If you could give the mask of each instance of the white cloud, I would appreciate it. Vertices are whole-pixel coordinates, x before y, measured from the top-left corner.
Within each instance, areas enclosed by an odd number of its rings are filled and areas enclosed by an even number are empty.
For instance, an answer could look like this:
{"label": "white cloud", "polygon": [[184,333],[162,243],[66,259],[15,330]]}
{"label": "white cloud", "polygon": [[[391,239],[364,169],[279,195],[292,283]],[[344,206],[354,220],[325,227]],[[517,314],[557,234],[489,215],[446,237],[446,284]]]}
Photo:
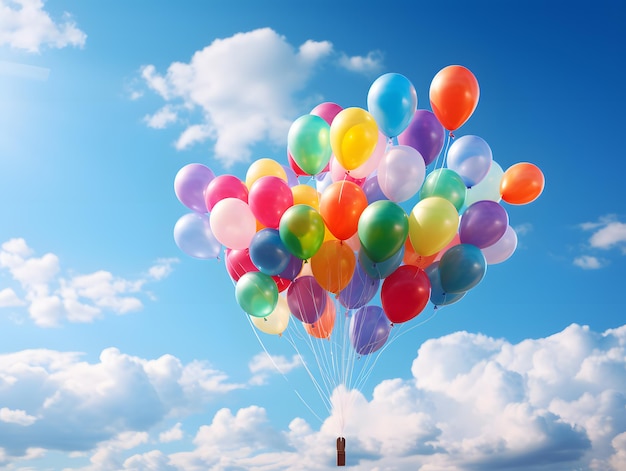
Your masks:
{"label": "white cloud", "polygon": [[171,428],[159,434],[159,442],[164,443],[181,440],[184,435],[181,427],[182,425],[179,421]]}
{"label": "white cloud", "polygon": [[[189,123],[176,142],[176,148],[181,149],[209,140],[213,140],[215,156],[226,166],[249,159],[254,145],[264,141],[278,146],[285,144],[289,126],[298,115],[308,112],[311,98],[299,96],[321,64],[332,63],[336,55],[333,44],[328,41],[308,40],[298,47],[291,45],[285,38],[268,27],[216,40],[201,50],[195,52],[189,62],[173,62],[164,74],[158,73],[154,65],[144,66],[140,72],[148,87],[164,99],[166,106],[146,119],[150,126],[157,127],[174,122],[173,109],[178,109],[178,121],[182,121],[183,109],[190,115],[184,121]],[[364,57],[349,57],[342,53],[334,65],[354,71],[367,73],[380,68],[381,60],[379,52],[371,52]]]}
{"label": "white cloud", "polygon": [[3,243],[0,249],[0,270],[5,269],[22,290],[19,294],[11,287],[1,288],[0,293],[0,307],[26,306],[30,316],[36,324],[42,327],[52,327],[60,325],[63,321],[74,322],[91,322],[109,312],[124,314],[142,309],[143,305],[142,297],[151,295],[144,290],[145,285],[151,281],[160,281],[169,275],[178,259],[174,258],[159,259],[150,267],[145,275],[133,280],[122,278],[104,270],[99,270],[90,274],[62,276],[59,257],[51,252],[37,258],[24,239],[16,238]]}
{"label": "white cloud", "polygon": [[2,422],[26,426],[32,425],[37,419],[36,417],[29,415],[23,410],[14,410],[4,407],[0,409],[0,421]]}
{"label": "white cloud", "polygon": [[[626,224],[619,221],[615,215],[610,214],[600,217],[596,222],[586,222],[579,225],[580,229],[586,232],[591,232],[588,242],[588,246],[587,250],[600,250],[604,252],[618,248],[622,254],[626,254]],[[590,255],[586,254],[575,258],[573,264],[584,269],[597,269],[602,268],[608,264],[608,262],[594,255]]]}
{"label": "white cloud", "polygon": [[38,53],[42,47],[61,48],[68,46],[74,46],[83,47],[86,40],[86,34],[79,29],[69,13],[63,13],[61,21],[55,22],[44,8],[44,2],[40,0],[0,0],[0,45],[8,45],[13,48],[25,50],[32,53]]}
{"label": "white cloud", "polygon": [[586,255],[582,255],[574,259],[573,264],[584,269],[590,269],[590,270],[602,268],[604,264],[598,257]]}
{"label": "white cloud", "polygon": [[[167,105],[162,108],[152,115],[148,115],[143,119],[149,127],[157,129],[165,129],[168,125],[177,121],[178,117],[177,113],[174,111],[173,107]],[[136,100],[139,97],[135,97]]]}
{"label": "white cloud", "polygon": [[252,358],[248,366],[250,371],[253,375],[250,380],[250,384],[257,385],[265,384],[267,377],[271,374],[281,374],[285,375],[294,369],[302,366],[302,361],[298,355],[293,355],[291,359],[288,358],[282,355],[271,355],[265,352],[260,352]]}

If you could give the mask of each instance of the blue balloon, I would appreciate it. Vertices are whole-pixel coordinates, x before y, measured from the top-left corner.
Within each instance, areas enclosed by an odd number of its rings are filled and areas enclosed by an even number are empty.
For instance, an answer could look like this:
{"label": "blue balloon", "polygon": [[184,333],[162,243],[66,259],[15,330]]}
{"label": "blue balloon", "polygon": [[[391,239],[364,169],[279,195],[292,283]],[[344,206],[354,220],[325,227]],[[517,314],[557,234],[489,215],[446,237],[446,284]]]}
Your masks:
{"label": "blue balloon", "polygon": [[291,255],[280,238],[279,231],[275,229],[267,228],[259,231],[252,238],[249,248],[250,258],[259,271],[271,276],[278,275],[286,269],[291,259]]}
{"label": "blue balloon", "polygon": [[384,345],[388,338],[391,328],[391,324],[381,307],[377,306],[364,306],[356,311],[351,318],[350,323],[349,332],[351,343],[358,354],[365,355],[372,353],[380,349]]}
{"label": "blue balloon", "polygon": [[405,76],[395,73],[387,73],[376,79],[371,86],[368,92],[367,101],[368,111],[375,119],[381,132],[388,137],[397,137],[410,123],[417,108],[417,94],[413,85]]}
{"label": "blue balloon", "polygon": [[439,268],[441,284],[444,291],[448,293],[462,293],[467,291],[477,285],[483,278],[485,274],[487,264],[484,256],[481,250],[477,247],[471,244],[459,244],[448,249],[439,261]]}
{"label": "blue balloon", "polygon": [[447,167],[459,174],[467,187],[470,188],[481,182],[488,173],[493,161],[492,152],[489,145],[480,136],[466,135],[455,140],[450,147],[447,154]]}
{"label": "blue balloon", "polygon": [[458,301],[465,296],[466,292],[458,293],[446,293],[441,285],[441,282],[439,268],[439,261],[437,261],[428,266],[424,271],[425,271],[431,283],[431,290],[430,301],[436,306],[450,305]]}
{"label": "blue balloon", "polygon": [[176,223],[174,229],[174,238],[177,245],[183,252],[192,257],[202,259],[209,259],[218,257],[222,247],[220,242],[216,239],[210,227],[209,218],[207,214],[193,212],[182,216]]}
{"label": "blue balloon", "polygon": [[359,249],[358,259],[358,263],[367,274],[371,277],[377,279],[381,279],[385,278],[395,271],[402,263],[405,249],[403,245],[397,252],[387,259],[381,262],[374,262],[369,258],[363,249]]}
{"label": "blue balloon", "polygon": [[339,293],[338,298],[339,302],[345,307],[349,309],[357,309],[364,306],[374,297],[378,290],[380,283],[380,279],[371,277],[365,272],[361,264],[357,264],[355,271],[351,280],[347,286]]}

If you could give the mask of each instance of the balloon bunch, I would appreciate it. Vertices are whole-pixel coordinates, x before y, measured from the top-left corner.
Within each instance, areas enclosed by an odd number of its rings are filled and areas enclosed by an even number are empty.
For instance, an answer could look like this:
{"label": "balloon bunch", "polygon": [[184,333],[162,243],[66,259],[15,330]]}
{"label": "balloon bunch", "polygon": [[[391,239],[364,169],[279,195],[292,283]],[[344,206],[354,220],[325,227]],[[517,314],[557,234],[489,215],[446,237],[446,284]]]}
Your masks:
{"label": "balloon bunch", "polygon": [[487,265],[500,263],[511,257],[517,246],[517,237],[502,202],[520,206],[534,201],[544,189],[544,176],[537,166],[527,162],[517,163],[505,171],[494,160],[488,143],[478,136],[466,135],[453,140],[453,133],[472,116],[480,98],[477,78],[466,68],[454,65],[442,69],[431,81],[429,97],[432,111],[417,108],[417,94],[411,82],[401,74],[386,73],[374,81],[367,94],[367,109],[324,102],[292,123],[287,138],[287,166],[266,157],[251,163],[243,181],[233,175],[217,175],[201,164],[186,165],[175,177],[175,192],[180,201],[193,211],[179,219],[173,232],[180,250],[196,258],[216,258],[225,246],[225,266],[234,283],[236,301],[258,329],[269,334],[282,334],[293,315],[312,337],[329,338],[333,332],[338,304],[350,312],[349,334],[352,347],[360,356],[375,352],[386,343],[392,325],[411,321],[430,303],[437,307],[457,302],[483,279]]}

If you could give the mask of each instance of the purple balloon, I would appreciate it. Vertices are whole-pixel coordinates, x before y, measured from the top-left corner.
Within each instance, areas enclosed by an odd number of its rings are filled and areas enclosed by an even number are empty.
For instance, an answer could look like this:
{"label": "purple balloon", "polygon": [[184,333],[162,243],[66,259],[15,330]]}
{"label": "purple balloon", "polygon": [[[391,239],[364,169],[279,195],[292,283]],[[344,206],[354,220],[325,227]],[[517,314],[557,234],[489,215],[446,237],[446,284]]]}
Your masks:
{"label": "purple balloon", "polygon": [[352,278],[347,286],[339,293],[338,298],[339,302],[345,307],[349,309],[357,309],[366,305],[374,296],[377,292],[380,284],[380,279],[376,279],[369,276],[363,269],[361,265],[357,263],[355,271]]}
{"label": "purple balloon", "polygon": [[387,340],[391,329],[391,324],[381,307],[377,306],[364,306],[357,310],[351,318],[349,331],[351,343],[359,355],[366,355],[372,353],[380,349]]}
{"label": "purple balloon", "polygon": [[325,290],[318,283],[313,276],[302,276],[293,281],[288,289],[286,298],[291,313],[302,322],[312,324],[317,321],[324,311],[327,300],[327,295]]}
{"label": "purple balloon", "polygon": [[508,215],[505,209],[497,202],[486,200],[482,200],[474,203],[465,210],[461,218],[459,229],[459,234],[461,243],[474,245],[480,249],[493,245],[503,236],[507,229],[509,221]]}
{"label": "purple balloon", "polygon": [[388,199],[382,191],[378,182],[378,175],[374,175],[366,179],[362,186],[362,188],[367,198],[368,204],[381,200],[386,200]]}
{"label": "purple balloon", "polygon": [[194,163],[186,165],[179,170],[175,178],[174,185],[175,194],[181,203],[196,212],[205,213],[207,212],[204,193],[208,185],[216,177],[211,169],[201,164]]}
{"label": "purple balloon", "polygon": [[287,176],[287,184],[290,188],[295,186],[299,184],[298,176],[296,174],[293,170],[289,165],[284,165],[284,164],[280,166],[282,166]]}
{"label": "purple balloon", "polygon": [[287,266],[278,276],[284,279],[293,280],[295,279],[297,275],[302,271],[303,260],[291,254],[291,257]]}
{"label": "purple balloon", "polygon": [[408,126],[398,137],[398,144],[410,146],[418,150],[424,159],[426,166],[435,160],[442,150],[445,138],[445,129],[433,113],[427,110],[417,110]]}

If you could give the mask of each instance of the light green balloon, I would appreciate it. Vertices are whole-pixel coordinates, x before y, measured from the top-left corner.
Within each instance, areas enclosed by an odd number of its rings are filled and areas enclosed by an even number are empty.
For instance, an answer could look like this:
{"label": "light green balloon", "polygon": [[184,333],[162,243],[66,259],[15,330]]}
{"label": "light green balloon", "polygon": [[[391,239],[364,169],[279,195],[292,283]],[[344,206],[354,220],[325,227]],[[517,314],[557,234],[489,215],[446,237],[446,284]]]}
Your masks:
{"label": "light green balloon", "polygon": [[420,192],[420,199],[423,200],[429,197],[438,196],[450,201],[458,211],[462,208],[465,200],[467,188],[461,177],[453,170],[445,168],[441,168],[432,171],[426,178]]}
{"label": "light green balloon", "polygon": [[276,306],[278,301],[278,288],[272,277],[261,272],[249,272],[241,276],[237,282],[235,292],[237,301],[240,307],[248,314],[255,317],[265,317],[272,313]]}
{"label": "light green balloon", "polygon": [[279,233],[281,240],[289,251],[297,257],[303,260],[308,260],[319,250],[324,240],[325,232],[325,227],[323,219],[317,210],[310,206],[303,204],[297,204],[287,209],[281,218],[279,226]]}
{"label": "light green balloon", "polygon": [[288,149],[296,164],[305,172],[310,175],[316,175],[324,169],[330,160],[332,152],[330,141],[330,125],[322,118],[315,115],[303,115],[292,123],[288,133]]}

